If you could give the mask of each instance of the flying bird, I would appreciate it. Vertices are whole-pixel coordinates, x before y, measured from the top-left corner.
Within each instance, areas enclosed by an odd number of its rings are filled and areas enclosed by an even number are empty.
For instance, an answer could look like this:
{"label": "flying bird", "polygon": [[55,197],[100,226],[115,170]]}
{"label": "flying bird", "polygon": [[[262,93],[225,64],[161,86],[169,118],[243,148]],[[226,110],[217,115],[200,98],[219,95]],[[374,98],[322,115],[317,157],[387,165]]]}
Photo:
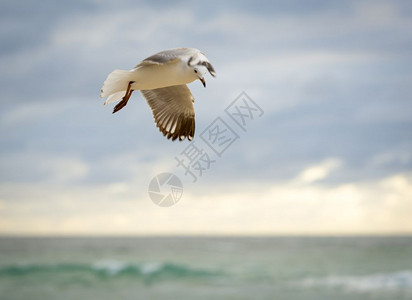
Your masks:
{"label": "flying bird", "polygon": [[102,87],[100,96],[108,99],[103,103],[106,104],[121,101],[114,107],[113,114],[126,106],[134,90],[140,90],[143,96],[146,100],[152,111],[155,123],[164,136],[173,140],[179,139],[181,141],[185,139],[192,140],[195,132],[195,114],[193,105],[194,98],[186,84],[190,83],[198,79],[206,87],[204,76],[208,71],[214,78],[216,75],[215,70],[207,58],[200,50],[192,48],[179,48],[162,51],[145,59],[134,68],[130,70],[115,70],[109,74]]}

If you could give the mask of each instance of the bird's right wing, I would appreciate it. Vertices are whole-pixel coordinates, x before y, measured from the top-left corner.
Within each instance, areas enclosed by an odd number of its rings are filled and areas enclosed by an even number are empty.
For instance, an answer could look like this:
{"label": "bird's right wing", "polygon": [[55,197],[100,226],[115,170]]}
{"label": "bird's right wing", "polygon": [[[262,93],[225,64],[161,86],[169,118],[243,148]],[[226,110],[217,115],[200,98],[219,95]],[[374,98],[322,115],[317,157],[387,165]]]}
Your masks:
{"label": "bird's right wing", "polygon": [[141,92],[151,108],[156,125],[163,134],[165,136],[169,139],[175,140],[177,139],[182,140],[187,137],[188,140],[192,140],[195,132],[195,114],[193,105],[194,99],[189,89],[186,85],[176,85],[167,87],[149,90],[141,90]]}

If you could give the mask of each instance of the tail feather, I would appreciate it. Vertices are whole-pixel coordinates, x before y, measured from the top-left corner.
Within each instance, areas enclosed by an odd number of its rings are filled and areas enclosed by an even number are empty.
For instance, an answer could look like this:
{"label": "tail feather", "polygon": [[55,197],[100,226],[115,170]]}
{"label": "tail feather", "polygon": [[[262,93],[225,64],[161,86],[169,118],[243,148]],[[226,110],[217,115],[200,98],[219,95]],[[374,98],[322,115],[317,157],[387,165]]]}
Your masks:
{"label": "tail feather", "polygon": [[127,87],[132,75],[130,71],[126,70],[121,70],[117,69],[110,73],[105,81],[101,90],[100,98],[104,98],[109,97],[105,103],[105,104],[117,101],[122,97],[118,98],[121,91],[124,93],[127,89]]}
{"label": "tail feather", "polygon": [[116,102],[120,100],[125,96],[126,92],[126,90],[121,90],[123,91],[120,91],[110,95],[104,103],[104,105],[110,104],[111,103]]}

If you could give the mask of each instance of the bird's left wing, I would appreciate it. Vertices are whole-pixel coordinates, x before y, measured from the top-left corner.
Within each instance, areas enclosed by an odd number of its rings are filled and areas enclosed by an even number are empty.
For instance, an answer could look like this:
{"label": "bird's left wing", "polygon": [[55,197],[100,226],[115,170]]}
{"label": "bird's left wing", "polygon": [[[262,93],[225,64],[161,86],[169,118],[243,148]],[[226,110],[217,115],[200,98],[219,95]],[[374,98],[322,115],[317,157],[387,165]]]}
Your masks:
{"label": "bird's left wing", "polygon": [[140,63],[136,66],[136,68],[141,66],[150,65],[161,65],[175,62],[184,56],[188,56],[192,55],[196,53],[196,49],[188,48],[176,48],[178,49],[174,49],[162,51],[151,56],[145,59]]}
{"label": "bird's left wing", "polygon": [[169,139],[175,140],[177,139],[182,140],[187,137],[188,140],[192,140],[195,132],[195,114],[193,105],[194,99],[189,89],[186,85],[176,85],[167,87],[149,90],[141,90],[141,92],[151,108],[156,125],[163,134],[165,136]]}

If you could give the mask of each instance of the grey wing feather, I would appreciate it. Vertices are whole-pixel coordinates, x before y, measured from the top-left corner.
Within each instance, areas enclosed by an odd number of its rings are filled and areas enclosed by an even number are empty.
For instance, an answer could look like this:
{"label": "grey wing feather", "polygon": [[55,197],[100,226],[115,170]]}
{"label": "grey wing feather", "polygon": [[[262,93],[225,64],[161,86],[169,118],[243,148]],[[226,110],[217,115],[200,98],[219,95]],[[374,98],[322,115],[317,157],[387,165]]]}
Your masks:
{"label": "grey wing feather", "polygon": [[176,85],[178,86],[173,86],[149,90],[141,90],[141,92],[151,108],[156,125],[163,134],[165,136],[169,139],[175,140],[177,139],[182,140],[187,137],[188,140],[192,140],[195,132],[195,114],[193,105],[194,99],[189,89],[186,85]]}
{"label": "grey wing feather", "polygon": [[149,57],[145,59],[139,64],[135,67],[143,66],[141,65],[162,64],[171,63],[183,56],[188,55],[195,53],[195,49],[189,48],[176,48],[178,49],[174,49],[162,51]]}

